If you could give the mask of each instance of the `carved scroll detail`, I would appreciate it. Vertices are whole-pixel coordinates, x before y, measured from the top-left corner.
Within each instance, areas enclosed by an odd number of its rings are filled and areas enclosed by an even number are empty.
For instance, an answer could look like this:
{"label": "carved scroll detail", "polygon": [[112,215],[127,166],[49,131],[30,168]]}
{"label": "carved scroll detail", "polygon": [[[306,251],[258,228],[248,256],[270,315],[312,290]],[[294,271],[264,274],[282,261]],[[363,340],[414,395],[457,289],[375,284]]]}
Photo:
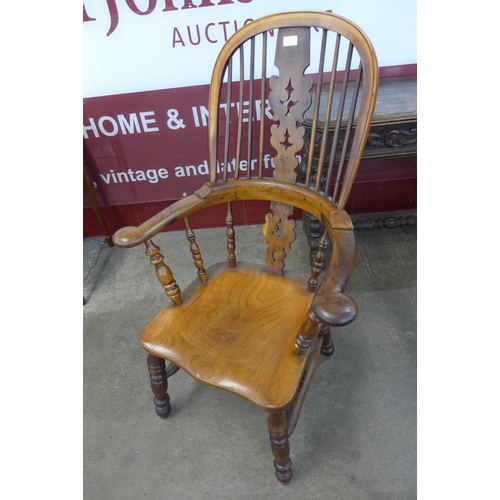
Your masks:
{"label": "carved scroll detail", "polygon": [[[276,180],[295,183],[297,161],[294,155],[303,148],[305,128],[297,125],[304,121],[304,115],[311,103],[310,90],[313,84],[312,77],[303,75],[305,70],[309,65],[310,41],[310,28],[282,28],[279,30],[275,60],[275,65],[279,71],[279,76],[271,76],[270,81],[271,91],[269,95],[269,102],[274,115],[273,119],[280,124],[271,126],[271,144],[277,152],[274,162],[276,168],[273,175]],[[295,45],[290,45],[284,40],[295,40]]]}
{"label": "carved scroll detail", "polygon": [[353,222],[354,229],[358,231],[363,230],[383,229],[384,228],[391,229],[397,227],[403,228],[404,226],[411,227],[415,227],[417,224],[417,216],[413,215],[408,216],[392,217],[384,218],[361,220],[357,220]]}
{"label": "carved scroll detail", "polygon": [[[305,128],[298,125],[304,121],[304,115],[311,103],[310,90],[313,84],[312,77],[303,75],[310,62],[310,28],[279,28],[274,65],[279,69],[279,76],[271,76],[270,83],[269,103],[273,113],[273,120],[279,122],[271,127],[271,144],[278,153],[274,160],[275,169],[273,175],[274,179],[295,184],[298,163],[295,154],[303,148]],[[287,219],[293,214],[293,207],[274,202],[270,204],[272,212],[266,216],[266,222],[263,228],[264,242],[269,244],[266,261],[266,269],[276,275],[282,275],[286,253],[295,239],[295,221]]]}
{"label": "carved scroll detail", "polygon": [[288,205],[272,202],[271,205],[272,214],[267,214],[265,218],[266,221],[262,229],[264,236],[264,243],[269,244],[267,251],[266,266],[267,271],[277,275],[283,275],[284,263],[286,252],[290,250],[292,244],[296,238],[295,228],[296,222],[287,218],[293,213],[293,207]]}
{"label": "carved scroll detail", "polygon": [[411,128],[407,130],[399,129],[383,130],[377,133],[371,131],[368,136],[366,145],[370,147],[378,147],[395,148],[404,147],[416,144],[417,140],[417,128]]}

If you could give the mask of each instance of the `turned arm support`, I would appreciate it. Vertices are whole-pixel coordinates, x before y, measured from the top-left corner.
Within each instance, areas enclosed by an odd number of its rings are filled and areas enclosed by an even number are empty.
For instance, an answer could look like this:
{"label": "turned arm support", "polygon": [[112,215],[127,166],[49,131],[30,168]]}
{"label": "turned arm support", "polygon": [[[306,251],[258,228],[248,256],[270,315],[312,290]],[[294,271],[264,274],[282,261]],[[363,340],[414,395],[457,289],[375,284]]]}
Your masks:
{"label": "turned arm support", "polygon": [[137,227],[125,227],[116,232],[112,240],[117,247],[133,247],[146,242],[173,223],[186,217],[195,212],[221,203],[257,199],[291,204],[307,211],[322,221],[327,229],[333,246],[332,257],[324,278],[316,291],[311,309],[311,321],[334,326],[343,326],[353,321],[357,314],[357,306],[354,301],[342,293],[354,266],[356,254],[356,247],[351,220],[346,212],[332,208],[331,202],[316,193],[293,184],[267,179],[245,179],[205,184],[194,194],[176,202]]}
{"label": "turned arm support", "polygon": [[328,229],[332,244],[332,257],[325,276],[318,287],[315,294],[311,308],[313,315],[322,323],[332,326],[343,326],[349,324],[357,317],[357,305],[352,299],[343,293],[354,266],[356,255],[356,245],[353,230]]}
{"label": "turned arm support", "polygon": [[204,202],[195,193],[174,203],[149,219],[138,227],[130,226],[124,227],[118,230],[113,236],[113,241],[116,246],[124,248],[134,247],[150,239],[170,225],[179,220],[180,220],[199,209],[200,202]]}
{"label": "turned arm support", "polygon": [[[356,245],[352,229],[337,229],[327,228],[333,247],[331,260],[325,276],[316,290],[307,319],[301,327],[295,341],[295,346],[299,355],[307,352],[319,333],[322,325],[334,326],[338,327],[350,324],[357,316],[357,305],[352,299],[343,293],[354,266],[356,255]],[[328,240],[324,234],[322,239],[325,249]],[[314,277],[314,286],[318,283]]]}
{"label": "turned arm support", "polygon": [[344,211],[332,210],[331,202],[315,192],[296,185],[269,179],[245,179],[205,184],[194,194],[176,202],[142,224],[137,227],[125,227],[117,231],[113,237],[113,241],[116,246],[128,248],[136,246],[148,240],[175,222],[184,218],[199,210],[226,202],[250,200],[262,200],[273,201],[293,205],[306,211],[319,218],[330,227],[335,228],[352,229],[352,224],[348,215]]}

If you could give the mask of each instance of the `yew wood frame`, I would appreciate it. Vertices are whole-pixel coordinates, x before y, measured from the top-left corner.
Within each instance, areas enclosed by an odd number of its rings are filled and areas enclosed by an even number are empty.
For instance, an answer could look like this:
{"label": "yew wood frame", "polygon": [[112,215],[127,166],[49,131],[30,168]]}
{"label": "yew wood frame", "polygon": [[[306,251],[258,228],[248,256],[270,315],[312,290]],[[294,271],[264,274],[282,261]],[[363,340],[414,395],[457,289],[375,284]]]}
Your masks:
{"label": "yew wood frame", "polygon": [[[358,27],[345,18],[324,12],[304,11],[271,15],[252,22],[233,35],[220,52],[213,71],[209,97],[208,140],[210,181],[193,194],[171,205],[139,226],[121,228],[113,237],[114,244],[119,247],[129,248],[144,243],[166,293],[176,305],[182,307],[180,292],[170,270],[163,262],[163,257],[150,239],[177,221],[185,220],[189,241],[202,286],[207,277],[199,251],[187,220],[191,214],[218,204],[247,200],[261,200],[295,206],[315,216],[325,227],[309,282],[309,292],[314,292],[309,312],[309,327],[296,340],[297,356],[305,356],[302,380],[290,405],[285,408],[276,408],[269,413],[268,424],[277,478],[283,483],[290,481],[292,475],[288,439],[295,427],[308,388],[317,365],[320,352],[328,355],[334,353],[328,326],[344,326],[353,321],[358,313],[355,301],[343,293],[356,260],[356,247],[353,224],[344,209],[356,175],[374,111],[378,85],[378,68],[375,53],[370,41]],[[363,88],[352,146],[338,196],[330,197],[327,191],[321,193],[318,182],[314,188],[308,179],[304,185],[264,177],[217,181],[217,150],[219,119],[219,102],[226,63],[242,43],[260,33],[276,28],[315,27],[333,31],[349,40],[358,51],[363,71]],[[163,359],[150,352],[148,362],[157,415],[164,418],[171,412],[166,380],[180,368],[172,363],[167,368]],[[317,280],[324,261],[324,251],[330,242],[333,247],[332,257],[321,283]],[[228,235],[228,249],[234,242],[234,231]],[[232,231],[232,216],[229,211],[227,220],[228,228]],[[316,116],[312,128],[318,126]],[[251,401],[264,409],[257,401]]]}
{"label": "yew wood frame", "polygon": [[219,115],[219,109],[218,105],[226,61],[242,43],[259,33],[274,29],[290,27],[315,27],[333,31],[346,38],[356,47],[362,64],[365,82],[370,86],[363,91],[355,134],[352,146],[352,151],[357,153],[350,157],[337,207],[342,210],[346,203],[359,166],[363,149],[367,139],[372,118],[375,107],[379,81],[378,74],[378,65],[374,49],[369,39],[354,23],[343,17],[322,12],[310,11],[301,11],[267,16],[245,26],[231,37],[222,49],[216,62],[212,77],[209,96],[208,143],[209,151],[209,166],[212,183],[216,178],[217,138]]}

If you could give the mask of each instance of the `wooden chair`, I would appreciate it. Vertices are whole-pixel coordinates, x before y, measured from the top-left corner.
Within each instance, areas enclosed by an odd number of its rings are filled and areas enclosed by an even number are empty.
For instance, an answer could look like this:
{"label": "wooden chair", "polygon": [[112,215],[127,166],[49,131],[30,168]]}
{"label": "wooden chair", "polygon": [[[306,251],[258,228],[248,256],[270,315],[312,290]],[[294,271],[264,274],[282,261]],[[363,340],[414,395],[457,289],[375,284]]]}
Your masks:
{"label": "wooden chair", "polygon": [[[346,325],[355,319],[358,310],[355,302],[343,293],[355,262],[356,249],[352,223],[344,208],[356,174],[371,122],[378,90],[378,67],[373,47],[364,33],[349,20],[324,12],[303,11],[269,15],[244,26],[223,47],[214,67],[209,97],[208,145],[210,180],[191,195],[173,204],[138,227],[121,228],[113,237],[116,247],[132,247],[143,243],[170,303],[144,327],[140,339],[148,355],[148,364],[156,412],[162,418],[168,417],[171,408],[167,380],[181,368],[199,382],[226,390],[247,400],[266,412],[276,475],[283,484],[289,482],[292,476],[289,443],[321,353],[331,355],[334,350],[329,328]],[[241,200],[265,200],[272,203],[263,228],[266,251],[265,264],[259,265],[237,261],[232,203]],[[187,218],[196,211],[222,203],[227,204],[226,232],[228,260],[207,268]],[[290,219],[294,206],[313,214],[326,226],[308,278],[284,270],[285,257],[295,238],[295,221]],[[183,220],[198,277],[182,294],[153,237],[168,226]],[[320,142],[318,169],[315,179],[311,174],[314,152],[308,151],[304,183],[297,183],[298,156],[303,149],[304,114],[314,99],[312,137],[316,136],[322,86],[330,89],[322,120],[338,124],[331,147],[330,162],[323,173],[322,166],[326,153],[326,141]],[[274,150],[272,177],[266,175],[265,113],[272,116],[270,144]],[[325,250],[333,243],[333,254],[324,278],[320,280]],[[273,76],[268,79],[270,47],[275,44]],[[304,73],[307,67],[317,75],[317,83]],[[313,36],[318,42],[316,50],[311,51]],[[247,112],[236,113],[247,105]]]}

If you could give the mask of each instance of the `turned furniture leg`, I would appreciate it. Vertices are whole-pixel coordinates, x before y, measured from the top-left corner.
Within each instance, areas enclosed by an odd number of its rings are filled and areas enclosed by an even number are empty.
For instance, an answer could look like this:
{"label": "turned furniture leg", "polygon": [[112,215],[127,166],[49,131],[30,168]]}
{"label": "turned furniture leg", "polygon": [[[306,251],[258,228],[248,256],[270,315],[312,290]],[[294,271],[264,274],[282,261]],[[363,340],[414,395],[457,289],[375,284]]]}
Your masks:
{"label": "turned furniture leg", "polygon": [[165,367],[165,360],[161,358],[152,355],[148,355],[148,361],[147,359],[151,385],[154,395],[154,402],[157,415],[161,418],[166,418],[169,414],[171,409],[170,402],[170,398],[167,392],[168,388],[167,374]]}
{"label": "turned furniture leg", "polygon": [[276,477],[281,483],[286,484],[292,479],[292,463],[289,457],[290,451],[288,436],[288,423],[284,412],[278,413],[270,413],[268,419],[268,427],[270,436],[271,446],[274,458],[274,466],[276,470]]}
{"label": "turned furniture leg", "polygon": [[334,352],[334,348],[333,341],[331,337],[331,333],[330,328],[328,325],[324,324],[321,329],[319,333],[319,335],[323,337],[324,338],[323,343],[321,350],[322,354],[327,356],[331,356]]}

